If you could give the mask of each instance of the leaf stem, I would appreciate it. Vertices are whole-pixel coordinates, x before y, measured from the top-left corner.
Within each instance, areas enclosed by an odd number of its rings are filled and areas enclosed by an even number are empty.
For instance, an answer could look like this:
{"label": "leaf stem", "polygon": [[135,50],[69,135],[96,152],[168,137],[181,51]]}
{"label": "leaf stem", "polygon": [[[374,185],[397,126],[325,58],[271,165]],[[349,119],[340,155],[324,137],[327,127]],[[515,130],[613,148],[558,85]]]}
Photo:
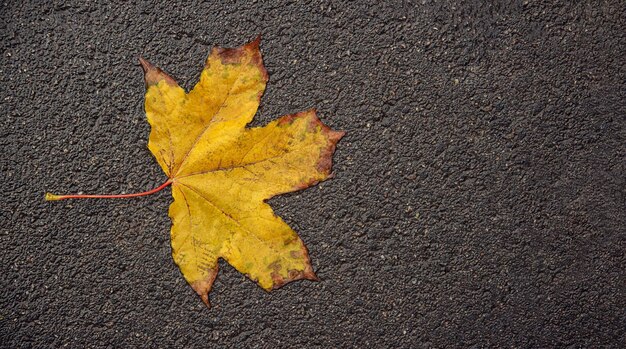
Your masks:
{"label": "leaf stem", "polygon": [[111,199],[118,198],[128,198],[144,196],[150,195],[162,190],[172,183],[172,179],[168,179],[167,181],[158,187],[148,191],[136,193],[126,194],[98,195],[100,194],[79,194],[61,195],[57,195],[49,193],[45,193],[45,201],[55,201],[67,199],[79,199],[92,198],[96,199],[105,198]]}

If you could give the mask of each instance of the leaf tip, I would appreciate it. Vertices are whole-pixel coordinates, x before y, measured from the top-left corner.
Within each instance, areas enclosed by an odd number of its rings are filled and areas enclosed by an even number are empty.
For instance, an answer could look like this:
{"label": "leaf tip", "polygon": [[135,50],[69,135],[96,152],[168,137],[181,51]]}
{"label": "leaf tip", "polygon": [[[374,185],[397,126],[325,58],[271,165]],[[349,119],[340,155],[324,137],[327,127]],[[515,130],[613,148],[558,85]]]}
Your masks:
{"label": "leaf tip", "polygon": [[262,36],[262,35],[260,32],[255,38],[255,39],[251,41],[251,42],[246,45],[247,47],[249,44],[249,47],[259,49]]}
{"label": "leaf tip", "polygon": [[267,81],[269,77],[263,63],[260,48],[261,35],[259,34],[255,39],[241,46],[233,48],[228,48],[216,46],[212,48],[211,52],[204,66],[209,66],[212,58],[216,58],[220,60],[222,64],[242,64],[240,63],[250,64],[256,66],[261,73],[263,81]]}
{"label": "leaf tip", "polygon": [[347,131],[335,131],[333,130],[329,132],[329,140],[332,142],[336,143],[345,136],[346,132]]}
{"label": "leaf tip", "polygon": [[310,262],[308,251],[305,246],[302,246],[302,250],[297,252],[292,252],[292,256],[295,258],[304,258],[304,267],[302,268],[290,269],[286,275],[283,274],[278,270],[271,273],[272,281],[268,288],[261,286],[268,291],[274,290],[280,288],[286,284],[298,280],[306,280],[319,282],[320,280],[314,272]]}
{"label": "leaf tip", "polygon": [[302,278],[312,281],[319,282],[322,280],[312,271],[314,270],[308,270],[304,272],[303,276],[305,276]]}
{"label": "leaf tip", "polygon": [[211,305],[209,301],[208,294],[205,294],[200,296],[202,301],[209,310],[211,307]]}
{"label": "leaf tip", "polygon": [[299,280],[306,280],[318,282],[321,281],[309,266],[304,271],[290,270],[287,278],[285,278],[280,275],[276,273],[272,273],[272,284],[267,288],[263,287],[266,291],[270,291],[281,288],[288,283]]}
{"label": "leaf tip", "polygon": [[145,59],[139,55],[138,59],[140,63],[143,70],[146,86],[156,85],[159,81],[164,80],[171,85],[178,85],[173,78],[159,68],[155,67],[155,66]]}
{"label": "leaf tip", "polygon": [[190,283],[192,288],[200,297],[203,303],[210,309],[211,307],[208,295],[212,288],[213,283],[217,275],[218,271],[216,267],[215,269],[209,269],[206,278]]}
{"label": "leaf tip", "polygon": [[144,73],[145,74],[147,75],[150,71],[158,69],[148,61],[142,57],[140,56],[139,55],[138,59]]}
{"label": "leaf tip", "polygon": [[343,131],[335,131],[329,128],[325,125],[320,122],[320,123],[325,130],[328,143],[326,147],[322,149],[317,165],[317,171],[325,174],[330,177],[332,173],[332,158],[336,149],[336,145],[339,141],[346,133]]}
{"label": "leaf tip", "polygon": [[317,108],[312,108],[304,112],[298,113],[304,115],[311,115],[310,122],[310,127],[312,128],[321,127],[324,133],[326,133],[329,140],[333,143],[337,143],[346,133],[345,131],[337,131],[333,130],[327,125],[322,122],[319,118],[317,114]]}

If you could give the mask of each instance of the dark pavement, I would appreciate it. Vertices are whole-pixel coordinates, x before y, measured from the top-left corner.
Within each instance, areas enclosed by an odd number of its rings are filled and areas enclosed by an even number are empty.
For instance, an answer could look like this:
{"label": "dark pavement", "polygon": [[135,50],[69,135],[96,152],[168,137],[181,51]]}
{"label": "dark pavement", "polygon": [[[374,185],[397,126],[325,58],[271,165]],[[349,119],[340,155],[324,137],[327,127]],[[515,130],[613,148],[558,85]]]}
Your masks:
{"label": "dark pavement", "polygon": [[[623,1],[573,2],[507,1],[500,5],[471,5],[437,1],[353,2],[281,1],[193,4],[147,1],[137,7],[121,3],[8,1],[1,3],[0,113],[2,157],[0,346],[4,348],[277,348],[430,348],[471,347],[570,348],[625,347],[626,322],[626,5]],[[208,311],[178,271],[170,255],[168,206],[171,200],[169,189],[147,198],[44,203],[43,192],[138,192],[158,186],[165,178],[146,146],[149,129],[143,110],[144,78],[136,58],[141,55],[173,74],[186,89],[194,86],[211,45],[239,46],[259,34],[270,81],[254,125],[263,124],[282,115],[316,107],[323,121],[335,129],[348,131],[334,155],[336,178],[310,189],[270,200],[271,205],[304,239],[321,282],[297,282],[268,294],[223,262],[211,299],[214,307]]]}

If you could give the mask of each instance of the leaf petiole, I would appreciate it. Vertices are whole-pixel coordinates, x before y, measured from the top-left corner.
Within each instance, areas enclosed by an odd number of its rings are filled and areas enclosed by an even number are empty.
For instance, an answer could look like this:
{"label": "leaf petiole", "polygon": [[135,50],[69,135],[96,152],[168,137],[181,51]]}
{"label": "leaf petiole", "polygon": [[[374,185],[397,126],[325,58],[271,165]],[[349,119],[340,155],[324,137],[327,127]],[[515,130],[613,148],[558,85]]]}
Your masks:
{"label": "leaf petiole", "polygon": [[98,195],[100,194],[79,194],[61,195],[57,195],[49,193],[45,193],[45,201],[55,201],[67,199],[81,199],[90,198],[97,199],[104,198],[108,199],[121,198],[128,198],[144,196],[150,195],[162,190],[172,183],[172,179],[168,179],[167,181],[158,187],[148,191],[138,193],[124,194]]}

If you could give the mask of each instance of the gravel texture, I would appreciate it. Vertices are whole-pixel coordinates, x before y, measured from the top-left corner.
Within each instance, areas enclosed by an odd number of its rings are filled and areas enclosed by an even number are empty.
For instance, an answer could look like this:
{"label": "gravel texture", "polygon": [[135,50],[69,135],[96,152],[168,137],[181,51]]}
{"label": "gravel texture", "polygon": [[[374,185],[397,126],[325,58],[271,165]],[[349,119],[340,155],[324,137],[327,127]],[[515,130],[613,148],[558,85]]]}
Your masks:
{"label": "gravel texture", "polygon": [[[2,157],[0,346],[8,348],[196,348],[217,347],[264,348],[623,347],[626,342],[626,29],[626,4],[622,1],[574,2],[509,1],[478,5],[425,1],[264,1],[212,2],[196,5],[180,1],[128,3],[5,1],[1,4],[0,112]],[[271,205],[304,239],[321,282],[297,282],[268,294],[223,262],[212,296],[213,309],[207,310],[180,274],[169,253],[169,189],[147,198],[44,203],[43,192],[132,192],[150,189],[164,182],[164,175],[147,149],[148,126],[143,111],[144,86],[137,58],[140,54],[171,73],[187,88],[192,87],[212,45],[239,46],[259,34],[270,81],[254,124],[262,125],[279,116],[315,107],[323,121],[335,129],[348,131],[334,155],[336,178],[310,189],[270,200]]]}

